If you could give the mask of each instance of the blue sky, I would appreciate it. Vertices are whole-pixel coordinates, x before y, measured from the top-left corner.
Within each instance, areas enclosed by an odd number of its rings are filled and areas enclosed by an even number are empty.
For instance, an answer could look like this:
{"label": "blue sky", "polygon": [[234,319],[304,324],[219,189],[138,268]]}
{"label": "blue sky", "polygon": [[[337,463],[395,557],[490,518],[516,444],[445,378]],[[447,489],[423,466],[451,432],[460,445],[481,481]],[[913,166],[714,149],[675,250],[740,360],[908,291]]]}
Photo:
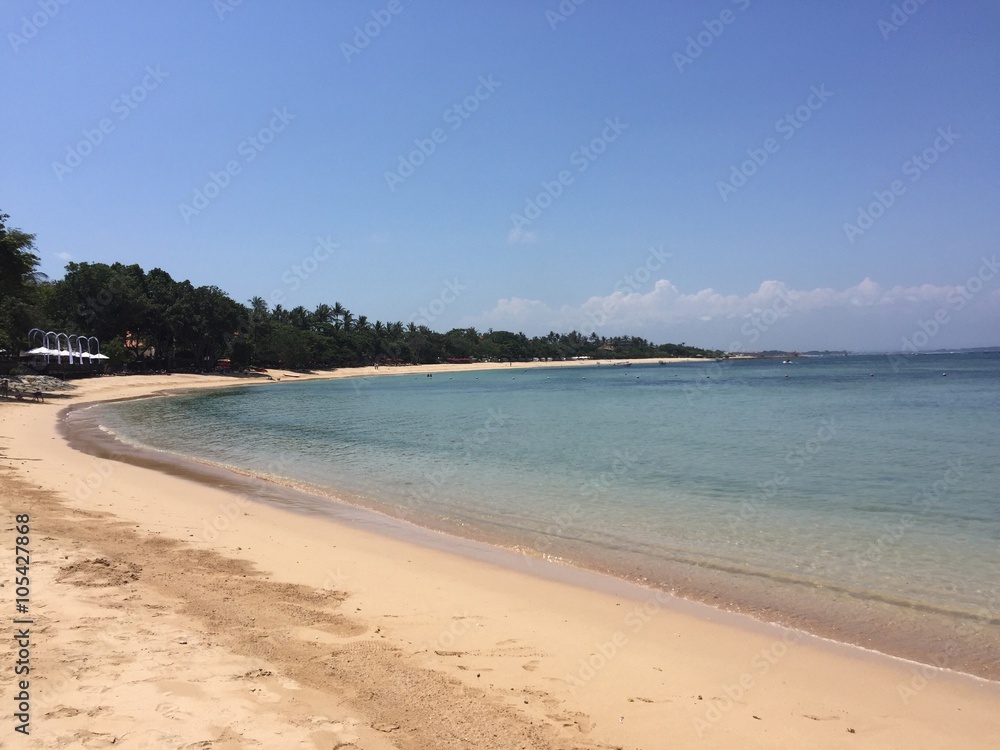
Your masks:
{"label": "blue sky", "polygon": [[14,225],[36,233],[45,273],[59,278],[66,260],[139,263],[200,284],[216,284],[243,302],[255,294],[288,307],[338,301],[373,320],[417,320],[437,330],[469,325],[538,333],[574,329],[733,349],[794,348],[900,349],[909,340],[919,349],[1000,344],[1000,272],[995,265],[1000,229],[1000,107],[997,95],[1000,5],[972,2],[839,3],[726,0],[696,3],[377,0],[373,2],[196,1],[156,4],[15,1],[3,13],[0,205]]}

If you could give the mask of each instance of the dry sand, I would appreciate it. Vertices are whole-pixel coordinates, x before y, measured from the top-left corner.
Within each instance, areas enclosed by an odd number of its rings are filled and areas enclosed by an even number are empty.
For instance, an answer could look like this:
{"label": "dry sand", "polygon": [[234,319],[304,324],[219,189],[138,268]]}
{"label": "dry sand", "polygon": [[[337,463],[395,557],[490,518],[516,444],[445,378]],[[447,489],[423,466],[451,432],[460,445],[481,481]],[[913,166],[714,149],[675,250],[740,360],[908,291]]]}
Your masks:
{"label": "dry sand", "polygon": [[[176,375],[85,380],[71,396],[41,404],[0,401],[0,491],[8,558],[0,606],[13,621],[15,613],[15,515],[30,514],[30,737],[16,733],[14,668],[20,646],[9,637],[5,668],[6,726],[0,729],[0,747],[91,748],[796,748],[994,748],[1000,745],[1000,685],[864,652],[580,572],[535,564],[535,576],[513,564],[429,548],[325,519],[289,513],[191,480],[76,452],[56,432],[58,414],[66,405],[181,388],[219,387],[230,379]],[[379,374],[422,370],[381,368]]]}

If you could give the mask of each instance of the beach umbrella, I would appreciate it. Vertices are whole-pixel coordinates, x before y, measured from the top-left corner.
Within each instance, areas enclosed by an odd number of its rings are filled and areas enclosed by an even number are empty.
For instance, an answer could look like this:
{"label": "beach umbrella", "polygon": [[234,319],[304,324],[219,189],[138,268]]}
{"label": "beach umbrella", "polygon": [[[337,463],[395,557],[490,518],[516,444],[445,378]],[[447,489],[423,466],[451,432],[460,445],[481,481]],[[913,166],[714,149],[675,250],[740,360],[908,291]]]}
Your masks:
{"label": "beach umbrella", "polygon": [[109,357],[105,355],[99,353],[97,354],[90,355],[92,360],[94,359],[105,360],[109,359]]}
{"label": "beach umbrella", "polygon": [[57,351],[49,348],[42,346],[44,347],[37,347],[27,352],[26,351],[26,355],[57,355],[60,353]]}

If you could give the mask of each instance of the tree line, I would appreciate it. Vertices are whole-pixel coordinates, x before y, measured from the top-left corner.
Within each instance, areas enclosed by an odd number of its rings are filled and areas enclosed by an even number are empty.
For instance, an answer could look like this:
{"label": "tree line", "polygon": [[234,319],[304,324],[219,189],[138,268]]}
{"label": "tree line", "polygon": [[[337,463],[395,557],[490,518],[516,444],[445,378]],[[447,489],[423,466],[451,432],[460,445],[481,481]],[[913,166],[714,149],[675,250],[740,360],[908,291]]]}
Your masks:
{"label": "tree line", "polygon": [[523,361],[580,357],[615,359],[650,357],[718,356],[722,353],[679,344],[656,345],[642,338],[629,336],[606,337],[574,331],[529,338],[522,333],[464,328],[441,333],[414,323],[373,321],[364,315],[356,315],[339,303],[318,305],[314,308],[270,306],[259,296],[242,305],[216,286],[194,286],[188,280],[177,281],[159,267],[146,271],[137,265],[68,262],[63,279],[52,281],[38,273],[39,258],[34,251],[34,236],[6,226],[7,216],[0,213],[0,348],[14,354],[28,347],[27,331],[34,327],[98,337],[111,367],[141,370],[199,371],[213,368],[219,359],[229,359],[233,368],[280,366],[295,369],[359,366],[373,364],[422,364],[469,360]]}

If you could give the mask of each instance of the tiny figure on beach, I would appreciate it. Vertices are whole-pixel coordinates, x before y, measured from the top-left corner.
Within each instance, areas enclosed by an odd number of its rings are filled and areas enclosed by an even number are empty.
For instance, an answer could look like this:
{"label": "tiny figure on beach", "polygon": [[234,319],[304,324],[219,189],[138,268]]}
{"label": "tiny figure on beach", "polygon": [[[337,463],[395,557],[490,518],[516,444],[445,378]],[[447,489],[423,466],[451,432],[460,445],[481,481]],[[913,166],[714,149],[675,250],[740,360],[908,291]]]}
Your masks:
{"label": "tiny figure on beach", "polygon": [[42,392],[40,389],[36,389],[33,394],[33,401],[40,403],[44,403],[44,400]]}
{"label": "tiny figure on beach", "polygon": [[0,394],[5,398],[9,396],[10,388],[9,380],[5,377],[0,383]]}

